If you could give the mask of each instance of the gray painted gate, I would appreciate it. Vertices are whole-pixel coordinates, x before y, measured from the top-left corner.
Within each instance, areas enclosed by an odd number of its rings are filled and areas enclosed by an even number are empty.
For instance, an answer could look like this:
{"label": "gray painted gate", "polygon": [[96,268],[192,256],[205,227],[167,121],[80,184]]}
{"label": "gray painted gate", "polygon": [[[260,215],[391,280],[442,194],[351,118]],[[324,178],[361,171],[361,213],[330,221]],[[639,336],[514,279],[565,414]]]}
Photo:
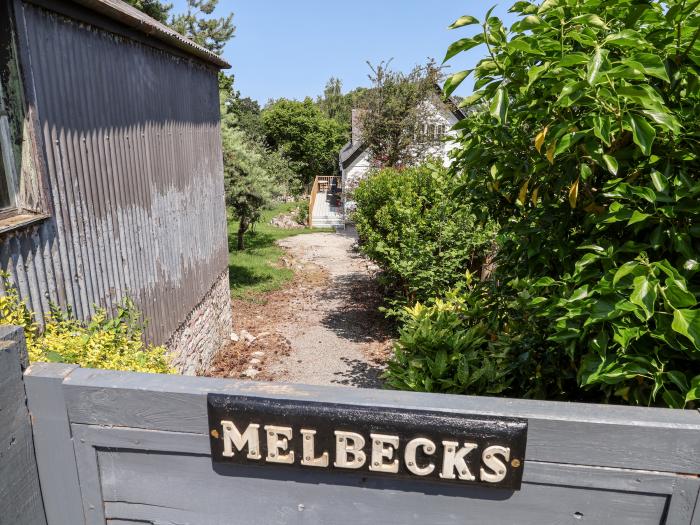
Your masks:
{"label": "gray painted gate", "polygon": [[[205,525],[258,524],[395,524],[428,523],[432,525],[491,523],[542,524],[700,524],[700,513],[694,514],[700,483],[700,414],[695,411],[635,408],[326,387],[246,382],[191,377],[150,375],[83,369],[68,365],[33,364],[24,376],[32,422],[41,489],[48,525],[111,524]],[[436,484],[422,481],[364,477],[361,473],[340,475],[316,470],[211,464],[206,397],[211,392],[300,400],[319,400],[358,405],[426,409],[457,413],[517,416],[529,419],[528,441],[522,490],[513,492],[499,489]],[[37,521],[5,521],[0,507],[0,523],[16,525],[41,523]]]}

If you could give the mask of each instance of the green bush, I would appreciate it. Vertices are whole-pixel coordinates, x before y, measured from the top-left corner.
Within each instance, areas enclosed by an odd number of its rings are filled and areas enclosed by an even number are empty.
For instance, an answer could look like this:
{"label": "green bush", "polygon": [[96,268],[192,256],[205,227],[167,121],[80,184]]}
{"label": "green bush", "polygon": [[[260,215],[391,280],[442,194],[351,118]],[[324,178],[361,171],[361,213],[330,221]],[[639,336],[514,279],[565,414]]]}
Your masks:
{"label": "green bush", "polygon": [[475,394],[499,394],[508,388],[509,370],[512,364],[505,353],[494,352],[488,344],[489,328],[486,321],[475,315],[480,306],[472,295],[462,293],[461,289],[457,288],[428,306],[419,303],[406,309],[406,321],[401,329],[393,357],[389,362],[386,376],[388,385],[395,388],[427,392],[468,393]]}
{"label": "green bush", "polygon": [[374,173],[360,183],[354,192],[357,209],[353,217],[360,237],[362,250],[384,270],[386,278],[403,303],[413,304],[417,301],[425,301],[448,290],[462,279],[466,270],[479,268],[493,238],[493,232],[488,222],[484,225],[478,224],[470,208],[460,201],[450,198],[457,180],[439,163],[429,162],[419,166],[400,170],[389,168]]}
{"label": "green bush", "polygon": [[463,182],[455,196],[478,214],[498,222],[495,264],[491,278],[462,291],[467,308],[463,331],[470,331],[478,316],[486,326],[485,355],[506,356],[507,387],[502,393],[513,396],[693,407],[700,394],[700,224],[700,177],[698,172],[700,101],[700,15],[695,2],[661,1],[544,0],[541,5],[519,0],[511,9],[519,18],[509,29],[489,12],[482,24],[470,16],[461,17],[452,27],[478,27],[477,32],[450,45],[446,60],[483,44],[488,54],[473,70],[456,73],[444,85],[447,94],[473,72],[476,91],[462,103],[475,109],[471,116],[457,126],[463,130],[452,170]]}
{"label": "green bush", "polygon": [[2,275],[6,293],[0,297],[0,324],[21,326],[24,330],[30,361],[37,362],[56,362],[77,364],[83,367],[157,373],[174,373],[168,362],[165,347],[145,345],[142,340],[143,326],[140,320],[141,316],[132,301],[127,299],[118,307],[116,316],[109,318],[105,309],[98,309],[90,322],[83,322],[76,319],[71,315],[53,306],[46,317],[44,329],[40,331],[34,315],[20,298],[16,290],[8,280],[6,275]]}

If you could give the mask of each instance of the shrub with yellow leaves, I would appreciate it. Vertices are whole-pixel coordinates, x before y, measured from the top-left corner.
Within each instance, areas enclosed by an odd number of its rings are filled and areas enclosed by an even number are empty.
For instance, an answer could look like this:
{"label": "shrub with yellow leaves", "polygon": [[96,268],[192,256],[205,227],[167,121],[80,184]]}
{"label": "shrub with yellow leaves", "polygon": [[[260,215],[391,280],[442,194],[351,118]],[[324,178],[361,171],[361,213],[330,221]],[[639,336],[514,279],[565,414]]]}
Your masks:
{"label": "shrub with yellow leaves", "polygon": [[18,292],[9,281],[7,274],[1,274],[6,292],[0,298],[0,324],[20,326],[24,329],[30,361],[37,362],[56,362],[77,364],[83,367],[154,373],[175,373],[168,360],[164,346],[145,345],[142,339],[144,327],[140,313],[132,301],[127,298],[118,306],[116,315],[110,317],[105,308],[98,308],[89,323],[75,318],[70,310],[65,311],[52,304],[42,332],[35,320],[35,315],[20,298]]}

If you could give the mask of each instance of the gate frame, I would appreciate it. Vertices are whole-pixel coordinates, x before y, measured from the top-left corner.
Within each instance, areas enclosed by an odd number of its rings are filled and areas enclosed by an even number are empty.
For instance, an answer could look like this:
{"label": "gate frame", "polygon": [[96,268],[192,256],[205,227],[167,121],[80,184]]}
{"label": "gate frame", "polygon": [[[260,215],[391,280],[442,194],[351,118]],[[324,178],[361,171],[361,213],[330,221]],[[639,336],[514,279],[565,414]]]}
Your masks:
{"label": "gate frame", "polygon": [[[206,400],[208,392],[298,400],[319,400],[352,405],[394,407],[479,415],[527,417],[529,426],[523,483],[538,484],[660,495],[667,498],[663,523],[700,525],[700,511],[696,511],[700,486],[700,415],[699,411],[554,402],[304,385],[299,385],[84,369],[71,364],[33,363],[25,373],[24,378],[32,424],[40,484],[48,525],[105,524],[105,508],[112,514],[128,512],[130,503],[110,501],[103,503],[97,451],[118,449],[203,455],[210,455]],[[20,329],[14,329],[14,340],[4,344],[12,348],[15,361],[23,353],[24,341]],[[168,509],[141,504],[137,511],[154,513],[153,518],[168,521]],[[300,471],[289,470],[289,476],[294,480]],[[506,519],[516,516],[495,514],[494,518]]]}

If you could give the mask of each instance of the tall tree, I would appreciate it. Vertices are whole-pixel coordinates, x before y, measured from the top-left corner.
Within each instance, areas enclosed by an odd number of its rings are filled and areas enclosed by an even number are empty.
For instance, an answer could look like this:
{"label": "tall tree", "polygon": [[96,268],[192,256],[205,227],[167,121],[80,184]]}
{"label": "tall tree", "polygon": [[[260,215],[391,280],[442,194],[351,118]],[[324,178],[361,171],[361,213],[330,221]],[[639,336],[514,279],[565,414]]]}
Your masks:
{"label": "tall tree", "polygon": [[317,175],[328,175],[337,171],[337,154],[348,137],[347,130],[336,120],[326,117],[311,99],[307,98],[303,101],[281,99],[271,103],[261,112],[267,141],[270,147],[281,151],[297,174],[302,184],[309,184]]}
{"label": "tall tree", "polygon": [[140,10],[149,16],[166,25],[169,13],[173,6],[173,4],[164,3],[157,0],[125,0],[127,3]]}
{"label": "tall tree", "polygon": [[224,17],[217,18],[211,16],[218,4],[218,0],[187,0],[188,9],[186,13],[173,16],[171,20],[170,25],[173,29],[202,46],[217,54],[221,54],[226,43],[233,38],[236,29],[233,23],[233,12]]}
{"label": "tall tree", "polygon": [[373,86],[365,95],[361,124],[362,140],[367,145],[375,164],[386,167],[394,167],[410,165],[423,158],[439,139],[435,134],[423,133],[424,127],[430,122],[432,111],[429,103],[436,94],[436,86],[440,78],[440,70],[432,60],[423,66],[417,66],[408,74],[392,70],[388,61],[374,66],[368,62],[371,72],[369,76]]}
{"label": "tall tree", "polygon": [[225,125],[222,129],[222,141],[224,161],[224,172],[226,192],[226,202],[234,217],[239,223],[237,235],[237,248],[242,251],[245,247],[244,242],[245,234],[252,225],[259,220],[261,209],[278,193],[279,187],[272,173],[265,164],[265,151],[262,146],[251,141],[242,131]]}
{"label": "tall tree", "polygon": [[318,97],[317,104],[324,114],[330,118],[334,119],[340,123],[349,131],[351,127],[351,117],[352,109],[363,104],[362,100],[368,88],[359,87],[345,94],[342,93],[342,81],[335,77],[331,77],[327,82],[322,96]]}

